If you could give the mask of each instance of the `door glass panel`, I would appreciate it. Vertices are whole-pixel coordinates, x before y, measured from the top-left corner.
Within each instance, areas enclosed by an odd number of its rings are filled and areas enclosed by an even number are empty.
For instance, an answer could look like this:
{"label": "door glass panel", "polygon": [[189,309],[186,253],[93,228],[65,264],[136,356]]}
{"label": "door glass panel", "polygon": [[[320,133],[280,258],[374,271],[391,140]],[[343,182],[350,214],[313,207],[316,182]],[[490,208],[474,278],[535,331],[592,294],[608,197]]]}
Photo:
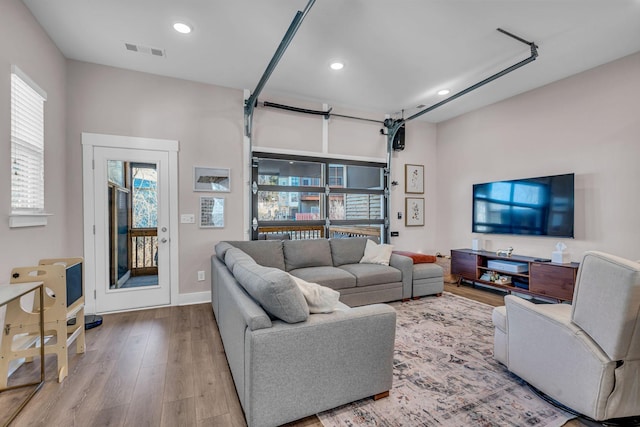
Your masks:
{"label": "door glass panel", "polygon": [[382,189],[384,184],[382,170],[380,167],[350,165],[330,164],[329,166],[328,185],[333,188],[370,189]]}
{"label": "door glass panel", "polygon": [[133,209],[132,213],[133,217],[132,228],[157,228],[157,173],[155,164],[144,164],[134,163],[131,165],[132,185],[132,201]]}
{"label": "door glass panel", "polygon": [[[158,249],[157,226],[158,219],[157,174],[156,164],[132,163],[119,160],[108,160],[109,190],[109,218],[110,278],[109,289],[114,290],[158,285]],[[113,181],[120,182],[124,185],[117,184]]]}
{"label": "door glass panel", "polygon": [[372,219],[383,219],[382,207],[383,196],[378,194],[331,194],[329,197],[329,219],[334,220]]}
{"label": "door glass panel", "polygon": [[262,221],[269,220],[295,220],[300,221],[315,220],[319,220],[323,218],[321,206],[322,196],[320,193],[303,192],[293,192],[283,191],[279,192],[271,191],[258,191],[258,220]]}
{"label": "door glass panel", "polygon": [[[385,218],[385,164],[375,162],[364,162],[292,156],[288,159],[279,154],[261,153],[254,153],[252,214],[258,223],[258,228],[252,230],[252,239],[282,238],[282,234],[288,234],[290,239],[319,238],[329,238],[330,227],[338,226],[358,229],[354,230],[341,229],[335,232],[356,236],[367,235],[378,241],[384,238],[380,230],[385,228],[381,225]],[[313,228],[313,235],[308,236],[298,233],[302,229],[306,230]]]}
{"label": "door glass panel", "polygon": [[132,191],[132,216],[131,245],[132,250],[131,261],[131,279],[127,282],[128,287],[148,286],[157,284],[158,256],[157,215],[158,211],[157,202],[157,171],[156,164],[132,163],[130,168]]}
{"label": "door glass panel", "polygon": [[323,164],[303,161],[294,161],[274,159],[260,159],[258,169],[258,173],[259,185],[303,186],[322,186],[322,174]]}

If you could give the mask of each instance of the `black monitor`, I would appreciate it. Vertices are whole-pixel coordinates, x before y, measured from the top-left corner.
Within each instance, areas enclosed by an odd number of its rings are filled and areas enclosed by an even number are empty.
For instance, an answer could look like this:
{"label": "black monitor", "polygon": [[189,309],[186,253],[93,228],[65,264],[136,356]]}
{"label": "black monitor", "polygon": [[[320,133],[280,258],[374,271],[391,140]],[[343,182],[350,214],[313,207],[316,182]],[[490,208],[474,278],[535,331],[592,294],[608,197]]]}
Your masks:
{"label": "black monitor", "polygon": [[82,261],[75,264],[66,267],[66,289],[67,307],[69,307],[79,299],[83,296],[83,280]]}

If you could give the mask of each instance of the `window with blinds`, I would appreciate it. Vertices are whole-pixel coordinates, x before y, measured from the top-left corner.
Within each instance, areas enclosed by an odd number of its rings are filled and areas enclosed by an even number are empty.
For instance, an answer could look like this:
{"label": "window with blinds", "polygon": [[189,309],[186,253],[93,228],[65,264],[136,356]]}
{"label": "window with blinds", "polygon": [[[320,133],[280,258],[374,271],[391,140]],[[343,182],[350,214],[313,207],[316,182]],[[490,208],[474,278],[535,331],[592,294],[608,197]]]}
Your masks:
{"label": "window with blinds", "polygon": [[35,214],[44,213],[44,102],[46,98],[46,93],[36,85],[22,72],[14,66],[11,76],[11,206],[13,214],[28,213]]}

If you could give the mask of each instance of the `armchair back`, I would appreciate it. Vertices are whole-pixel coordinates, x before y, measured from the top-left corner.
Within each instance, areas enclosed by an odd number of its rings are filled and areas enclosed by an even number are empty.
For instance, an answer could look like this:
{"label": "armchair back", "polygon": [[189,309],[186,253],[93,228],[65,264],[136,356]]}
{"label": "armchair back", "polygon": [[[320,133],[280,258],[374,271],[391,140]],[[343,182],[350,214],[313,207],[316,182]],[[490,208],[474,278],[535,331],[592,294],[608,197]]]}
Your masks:
{"label": "armchair back", "polygon": [[572,321],[589,335],[611,359],[616,361],[632,359],[640,359],[640,263],[635,262],[600,252],[592,251],[586,253],[579,269],[572,304]]}

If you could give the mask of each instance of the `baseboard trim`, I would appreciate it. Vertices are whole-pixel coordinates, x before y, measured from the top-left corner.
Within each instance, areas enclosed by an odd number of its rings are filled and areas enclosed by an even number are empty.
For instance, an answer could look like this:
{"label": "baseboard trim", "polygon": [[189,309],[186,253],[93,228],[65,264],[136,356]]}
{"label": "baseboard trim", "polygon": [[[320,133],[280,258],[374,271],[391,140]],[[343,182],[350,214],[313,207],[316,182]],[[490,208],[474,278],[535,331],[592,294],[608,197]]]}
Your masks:
{"label": "baseboard trim", "polygon": [[196,304],[209,303],[211,302],[211,291],[206,291],[202,292],[197,292],[191,293],[179,294],[178,303],[179,306]]}

